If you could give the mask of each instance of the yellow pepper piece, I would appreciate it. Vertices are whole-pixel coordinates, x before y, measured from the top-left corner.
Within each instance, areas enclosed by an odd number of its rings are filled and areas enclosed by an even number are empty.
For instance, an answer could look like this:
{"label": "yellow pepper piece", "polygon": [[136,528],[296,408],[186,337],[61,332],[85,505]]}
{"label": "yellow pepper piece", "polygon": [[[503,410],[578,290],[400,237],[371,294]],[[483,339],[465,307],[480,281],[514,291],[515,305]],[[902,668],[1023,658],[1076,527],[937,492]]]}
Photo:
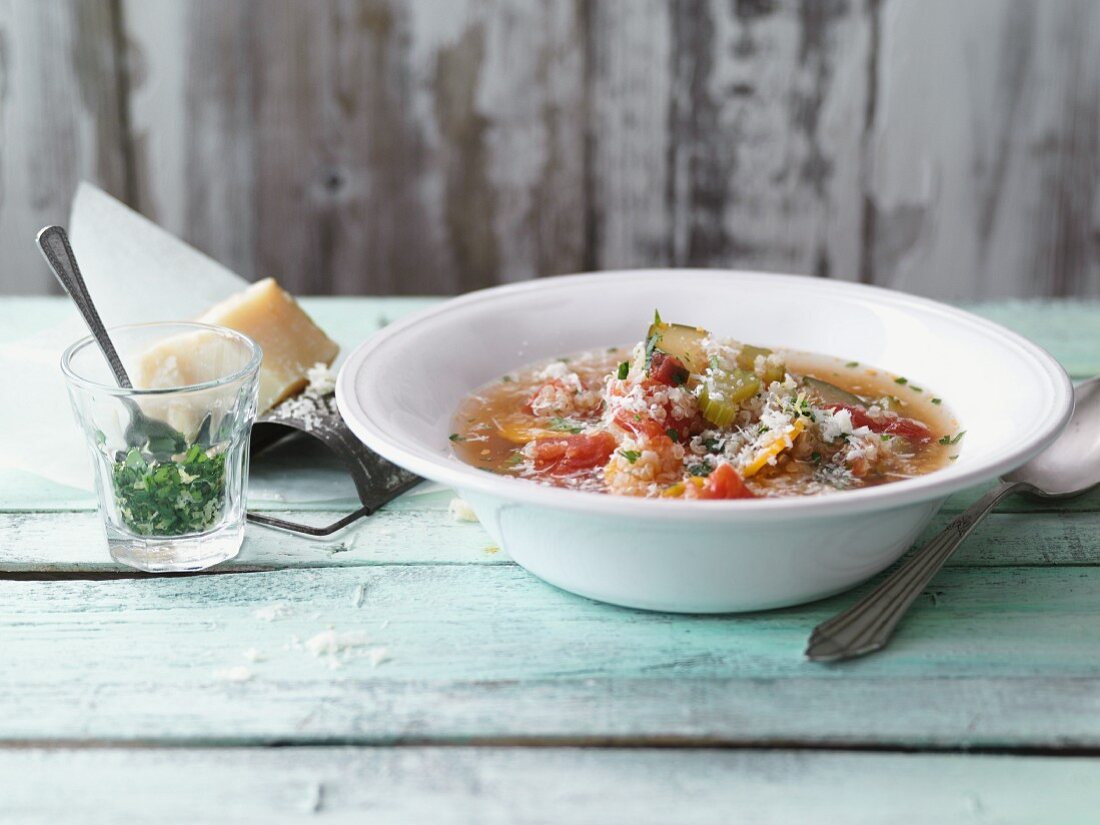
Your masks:
{"label": "yellow pepper piece", "polygon": [[742,479],[753,476],[767,465],[770,459],[786,449],[788,440],[793,444],[794,440],[804,431],[806,425],[804,419],[798,418],[793,423],[791,431],[783,437],[776,438],[772,443],[758,452],[750,463],[741,470]]}
{"label": "yellow pepper piece", "polygon": [[516,444],[525,444],[535,438],[544,437],[560,436],[564,433],[538,427],[532,426],[527,416],[506,419],[499,425],[498,432],[502,437]]}
{"label": "yellow pepper piece", "polygon": [[688,483],[698,489],[703,487],[705,483],[705,479],[697,476],[692,476],[683,481],[674,483],[667,488],[662,492],[662,496],[667,497],[681,497],[685,494]]}
{"label": "yellow pepper piece", "polygon": [[665,489],[662,493],[662,497],[680,497],[684,494],[685,486],[683,482],[678,482]]}

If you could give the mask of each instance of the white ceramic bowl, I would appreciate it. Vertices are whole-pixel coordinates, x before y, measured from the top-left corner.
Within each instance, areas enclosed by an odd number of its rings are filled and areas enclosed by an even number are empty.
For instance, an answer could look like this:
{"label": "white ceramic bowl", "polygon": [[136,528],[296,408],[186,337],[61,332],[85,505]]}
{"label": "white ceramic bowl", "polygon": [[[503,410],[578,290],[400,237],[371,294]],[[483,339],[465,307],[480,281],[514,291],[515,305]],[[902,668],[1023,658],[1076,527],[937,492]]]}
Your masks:
{"label": "white ceramic bowl", "polygon": [[[521,566],[554,585],[597,600],[646,609],[701,613],[757,610],[805,602],[847,589],[885,568],[908,548],[949,494],[999,476],[1023,463],[1055,439],[1072,411],[1072,388],[1066,373],[1046,352],[1013,332],[963,311],[909,295],[845,282],[739,271],[648,270],[550,278],[471,293],[389,325],[350,355],[339,375],[336,399],[349,426],[370,448],[406,468],[456,489],[470,503],[487,531]],[[721,334],[761,345],[818,352],[882,367],[937,393],[967,432],[956,461],[943,470],[893,484],[817,497],[722,501],[648,500],[553,488],[478,470],[454,458],[448,438],[456,405],[474,388],[533,361],[592,348],[632,344],[643,336],[656,307],[666,319],[702,325]]]}

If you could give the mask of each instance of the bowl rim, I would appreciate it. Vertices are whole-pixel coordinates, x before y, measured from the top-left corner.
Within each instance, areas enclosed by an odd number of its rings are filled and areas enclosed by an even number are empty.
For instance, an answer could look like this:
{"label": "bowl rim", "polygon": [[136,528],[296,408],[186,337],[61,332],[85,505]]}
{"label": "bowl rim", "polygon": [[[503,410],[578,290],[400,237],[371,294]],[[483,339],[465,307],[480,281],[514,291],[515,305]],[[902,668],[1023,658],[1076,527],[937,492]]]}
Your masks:
{"label": "bowl rim", "polygon": [[[802,276],[747,270],[696,268],[650,268],[561,275],[477,290],[405,316],[372,335],[348,356],[337,375],[336,397],[339,410],[352,432],[372,450],[413,472],[462,492],[469,491],[510,501],[566,511],[613,516],[667,520],[753,522],[783,519],[817,518],[890,509],[927,502],[994,479],[1022,465],[1056,440],[1073,411],[1073,384],[1063,367],[1044,349],[1023,336],[989,320],[938,301],[872,285]],[[412,451],[382,428],[360,404],[353,388],[359,373],[375,354],[411,329],[430,324],[439,316],[473,304],[563,288],[600,279],[602,283],[643,278],[667,277],[669,272],[718,277],[734,275],[769,279],[770,283],[855,295],[898,308],[919,308],[988,333],[1025,354],[1051,378],[1050,415],[1022,439],[969,466],[951,466],[911,479],[825,496],[792,496],[730,501],[669,500],[610,495],[549,486],[481,471],[449,454]]]}

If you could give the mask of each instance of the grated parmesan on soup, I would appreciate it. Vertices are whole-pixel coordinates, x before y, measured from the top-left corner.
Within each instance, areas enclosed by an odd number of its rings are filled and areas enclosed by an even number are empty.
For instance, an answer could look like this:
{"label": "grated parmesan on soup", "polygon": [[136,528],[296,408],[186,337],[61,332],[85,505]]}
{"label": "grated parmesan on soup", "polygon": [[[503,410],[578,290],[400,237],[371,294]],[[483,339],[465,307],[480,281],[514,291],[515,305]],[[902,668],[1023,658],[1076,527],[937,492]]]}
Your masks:
{"label": "grated parmesan on soup", "polygon": [[933,391],[875,368],[822,356],[752,346],[693,327],[663,323],[658,316],[644,340],[631,347],[585,352],[532,365],[480,388],[463,402],[456,414],[451,442],[459,459],[485,470],[552,486],[639,497],[720,499],[823,494],[889,483],[934,471],[957,457],[963,436]]}

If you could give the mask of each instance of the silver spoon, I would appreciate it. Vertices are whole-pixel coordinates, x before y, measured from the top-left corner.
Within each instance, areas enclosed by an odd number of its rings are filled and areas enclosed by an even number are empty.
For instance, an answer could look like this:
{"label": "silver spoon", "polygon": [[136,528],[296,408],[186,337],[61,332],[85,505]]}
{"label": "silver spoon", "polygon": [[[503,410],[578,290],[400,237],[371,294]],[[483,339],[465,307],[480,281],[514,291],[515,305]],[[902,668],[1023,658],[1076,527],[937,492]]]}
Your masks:
{"label": "silver spoon", "polygon": [[[54,225],[43,228],[36,236],[36,241],[55,276],[72,299],[104,356],[119,386],[125,389],[132,389],[132,383],[93,302],[71,248],[66,232],[62,227]],[[150,446],[153,453],[169,453],[178,450],[184,442],[183,435],[165,422],[150,418],[130,399],[123,397],[122,401],[130,413],[130,419],[125,435],[127,443],[136,446]]]}
{"label": "silver spoon", "polygon": [[1028,463],[1003,477],[999,485],[988,492],[947,526],[941,533],[913,554],[907,562],[853,606],[816,627],[809,640],[805,654],[811,660],[824,662],[859,657],[884,647],[908,609],[962,542],[1002,498],[1020,492],[1043,498],[1058,499],[1080,495],[1100,484],[1100,376],[1079,384],[1074,390],[1075,408],[1069,423],[1055,442]]}

